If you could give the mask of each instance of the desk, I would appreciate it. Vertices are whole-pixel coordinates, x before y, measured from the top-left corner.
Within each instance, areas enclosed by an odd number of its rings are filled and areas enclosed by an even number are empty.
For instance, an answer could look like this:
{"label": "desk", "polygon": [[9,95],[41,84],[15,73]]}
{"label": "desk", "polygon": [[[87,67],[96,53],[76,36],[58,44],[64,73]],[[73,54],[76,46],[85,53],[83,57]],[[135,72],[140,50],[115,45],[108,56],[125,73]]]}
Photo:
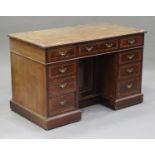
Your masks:
{"label": "desk", "polygon": [[16,33],[9,35],[10,41],[11,60],[12,80],[12,99],[10,102],[11,109],[44,128],[46,130],[81,120],[81,113],[80,108],[99,103],[107,106],[115,110],[137,104],[143,102],[143,95],[141,92],[143,51],[144,39],[144,30],[109,24],[94,24],[92,25],[83,25],[79,26],[53,29],[30,32]]}

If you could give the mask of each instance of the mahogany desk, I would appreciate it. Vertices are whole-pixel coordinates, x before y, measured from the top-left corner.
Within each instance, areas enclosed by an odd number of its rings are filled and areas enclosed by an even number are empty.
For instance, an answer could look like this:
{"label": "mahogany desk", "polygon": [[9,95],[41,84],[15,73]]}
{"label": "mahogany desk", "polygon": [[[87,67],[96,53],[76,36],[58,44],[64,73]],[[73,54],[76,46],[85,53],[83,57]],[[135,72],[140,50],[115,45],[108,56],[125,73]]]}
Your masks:
{"label": "mahogany desk", "polygon": [[79,26],[53,29],[30,32],[10,34],[11,67],[12,73],[12,99],[10,103],[11,109],[39,125],[45,129],[49,129],[77,121],[81,120],[81,113],[79,108],[99,103],[107,106],[115,110],[140,103],[143,101],[143,94],[141,93],[142,71],[143,46],[144,44],[144,31],[142,30],[115,25],[105,24],[96,24],[92,25],[83,25]]}

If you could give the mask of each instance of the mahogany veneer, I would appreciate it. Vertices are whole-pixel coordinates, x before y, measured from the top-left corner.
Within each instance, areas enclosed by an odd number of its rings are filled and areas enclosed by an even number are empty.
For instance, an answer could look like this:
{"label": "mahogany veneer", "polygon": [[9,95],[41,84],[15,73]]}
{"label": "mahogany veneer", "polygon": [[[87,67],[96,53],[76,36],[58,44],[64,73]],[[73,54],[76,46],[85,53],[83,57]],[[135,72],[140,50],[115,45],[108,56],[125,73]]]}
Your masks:
{"label": "mahogany veneer", "polygon": [[11,34],[9,35],[10,39],[11,62],[12,78],[12,99],[10,102],[11,109],[39,125],[45,129],[49,129],[81,120],[81,113],[80,108],[99,103],[107,106],[116,110],[122,108],[140,103],[143,101],[143,94],[141,93],[142,71],[142,63],[144,39],[144,31],[142,30],[115,25],[107,24],[96,24],[92,25],[87,25],[37,31]]}

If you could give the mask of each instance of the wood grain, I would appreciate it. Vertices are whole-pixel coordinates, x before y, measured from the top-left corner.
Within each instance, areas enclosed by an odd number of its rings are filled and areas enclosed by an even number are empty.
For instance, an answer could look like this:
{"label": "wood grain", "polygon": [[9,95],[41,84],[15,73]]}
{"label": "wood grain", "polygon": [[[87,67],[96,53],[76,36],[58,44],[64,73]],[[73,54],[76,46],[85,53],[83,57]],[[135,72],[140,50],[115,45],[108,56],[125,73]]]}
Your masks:
{"label": "wood grain", "polygon": [[10,39],[10,51],[17,54],[32,60],[37,61],[41,63],[45,63],[45,50],[36,46],[29,44],[25,42],[20,41],[15,39]]}
{"label": "wood grain", "polygon": [[73,27],[58,28],[52,29],[44,30],[29,32],[19,33],[9,34],[10,39],[11,38],[15,38],[19,40],[33,44],[40,47],[44,48],[69,44],[78,43],[89,41],[92,41],[102,39],[127,35],[139,33],[144,33],[144,30],[122,26],[111,24],[106,24],[101,23],[101,24],[81,25]]}
{"label": "wood grain", "polygon": [[[119,98],[132,95],[138,93],[140,93],[141,89],[140,91],[141,85],[140,87],[141,79],[136,77],[137,78],[130,78],[127,80],[120,81],[118,85],[117,96],[117,98]],[[131,86],[131,88],[128,88],[128,86]]]}
{"label": "wood grain", "polygon": [[[64,77],[52,79],[52,81],[48,83],[48,88],[49,96],[59,96],[68,93],[77,91],[76,90],[76,78],[75,76],[71,76],[69,77]],[[65,87],[60,87],[63,86]]]}
{"label": "wood grain", "polygon": [[119,58],[118,57],[119,61],[118,59],[120,65],[121,64],[125,64],[137,62],[142,60],[142,49],[133,49],[135,50],[130,50],[125,52],[121,52],[118,56]]}
{"label": "wood grain", "polygon": [[71,111],[66,113],[51,117],[47,118],[46,117],[42,117],[38,115],[37,114],[32,112],[31,110],[27,109],[24,107],[20,105],[15,103],[14,101],[10,101],[10,106],[12,110],[16,112],[33,122],[47,130],[61,126],[78,121],[81,119],[81,111],[77,109],[78,110]]}
{"label": "wood grain", "polygon": [[119,74],[118,72],[119,76],[118,74],[120,80],[121,80],[134,77],[139,76],[141,73],[141,63],[139,62],[135,63],[133,63],[121,66],[120,68],[119,66]]}
{"label": "wood grain", "polygon": [[102,70],[103,70],[102,75],[103,79],[101,80],[103,81],[102,84],[102,97],[111,98],[116,98],[116,85],[118,81],[117,78],[118,75],[117,74],[118,67],[117,62],[117,54],[108,54],[103,57]]}
{"label": "wood grain", "polygon": [[[49,116],[51,116],[61,114],[75,109],[75,93],[70,93],[72,94],[67,94],[60,97],[50,98],[49,101]],[[64,104],[61,104],[62,103]]]}
{"label": "wood grain", "polygon": [[140,103],[143,101],[143,95],[141,91],[143,55],[144,35],[144,31],[142,30],[115,25],[107,24],[95,24],[91,25],[87,25],[54,29],[44,30],[39,31],[18,33],[9,35],[10,39],[11,64],[12,78],[12,98],[10,102],[11,109],[39,125],[45,129],[49,129],[81,120],[81,113],[79,108],[99,103],[112,108],[116,110],[122,108]]}
{"label": "wood grain", "polygon": [[54,78],[67,76],[74,75],[76,74],[77,70],[77,65],[75,61],[69,61],[71,62],[63,63],[59,63],[51,65],[48,66],[48,76],[49,80]]}
{"label": "wood grain", "polygon": [[13,84],[12,90],[13,96],[12,100],[26,108],[41,115],[45,116],[47,115],[46,108],[46,84],[45,69],[44,65],[41,64],[30,60],[18,55],[11,53],[11,58],[12,82],[12,86]]}
{"label": "wood grain", "polygon": [[126,48],[140,46],[144,44],[144,39],[143,34],[139,34],[141,35],[134,35],[126,37],[120,39],[120,48]]}

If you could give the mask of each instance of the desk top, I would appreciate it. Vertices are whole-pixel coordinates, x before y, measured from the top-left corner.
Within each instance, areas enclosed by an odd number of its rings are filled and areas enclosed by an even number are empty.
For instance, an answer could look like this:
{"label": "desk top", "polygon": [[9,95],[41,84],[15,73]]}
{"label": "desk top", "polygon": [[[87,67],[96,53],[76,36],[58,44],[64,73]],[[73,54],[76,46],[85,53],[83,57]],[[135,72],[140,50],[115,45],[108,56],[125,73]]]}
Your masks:
{"label": "desk top", "polygon": [[9,34],[9,37],[12,38],[19,40],[25,41],[25,42],[33,44],[40,47],[45,48],[56,46],[69,44],[78,43],[89,41],[104,39],[115,37],[139,33],[143,33],[146,31],[139,29],[126,27],[117,25],[109,24],[92,24],[90,25],[82,25],[71,27],[57,28],[44,30],[28,32],[17,33]]}

